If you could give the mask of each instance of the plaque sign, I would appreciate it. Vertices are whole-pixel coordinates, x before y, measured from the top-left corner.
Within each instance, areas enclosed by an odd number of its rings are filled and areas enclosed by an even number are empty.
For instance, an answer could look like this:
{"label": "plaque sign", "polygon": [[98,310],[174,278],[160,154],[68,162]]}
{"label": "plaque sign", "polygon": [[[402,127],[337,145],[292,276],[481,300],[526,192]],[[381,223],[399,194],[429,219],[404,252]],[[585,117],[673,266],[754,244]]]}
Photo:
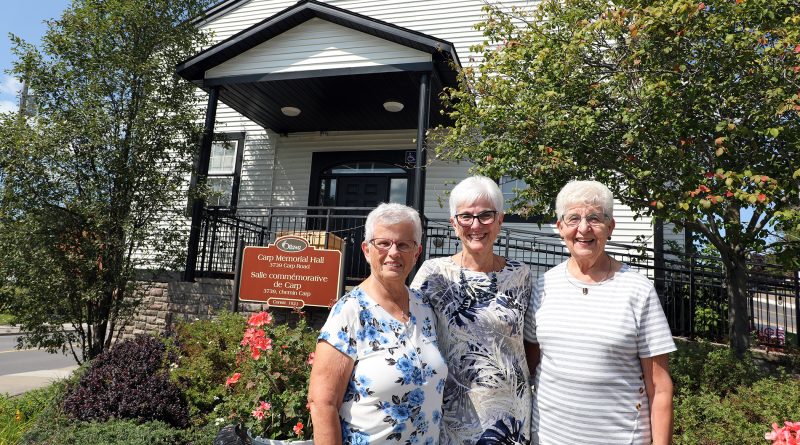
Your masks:
{"label": "plaque sign", "polygon": [[277,238],[274,243],[265,247],[257,246],[246,246],[243,251],[240,280],[239,301],[262,302],[274,307],[301,308],[305,306],[332,307],[339,295],[340,288],[342,252],[338,250],[322,249],[311,246],[305,238],[289,235]]}

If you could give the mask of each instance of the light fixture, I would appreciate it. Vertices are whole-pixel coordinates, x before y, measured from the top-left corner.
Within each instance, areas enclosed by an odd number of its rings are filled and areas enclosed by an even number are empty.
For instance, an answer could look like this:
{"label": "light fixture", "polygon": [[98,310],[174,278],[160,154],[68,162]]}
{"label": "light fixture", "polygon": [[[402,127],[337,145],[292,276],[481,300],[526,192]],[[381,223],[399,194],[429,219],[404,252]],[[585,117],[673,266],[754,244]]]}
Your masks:
{"label": "light fixture", "polygon": [[291,106],[286,106],[281,108],[281,112],[286,116],[290,117],[294,117],[298,116],[301,112],[299,108]]}
{"label": "light fixture", "polygon": [[383,103],[383,106],[386,111],[395,113],[400,111],[404,108],[404,104],[398,101],[391,100],[387,100],[387,101]]}

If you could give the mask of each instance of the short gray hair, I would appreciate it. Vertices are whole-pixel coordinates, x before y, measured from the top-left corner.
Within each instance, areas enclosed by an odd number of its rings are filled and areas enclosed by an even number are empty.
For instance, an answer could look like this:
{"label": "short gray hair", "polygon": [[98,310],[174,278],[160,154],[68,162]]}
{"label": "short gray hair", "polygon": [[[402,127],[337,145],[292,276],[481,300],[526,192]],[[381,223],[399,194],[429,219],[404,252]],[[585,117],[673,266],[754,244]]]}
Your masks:
{"label": "short gray hair", "polygon": [[449,199],[450,217],[455,216],[459,206],[472,204],[477,201],[483,198],[488,199],[492,204],[493,209],[501,214],[503,213],[504,199],[502,192],[496,182],[488,177],[476,175],[466,178],[460,182],[452,189]]}
{"label": "short gray hair", "polygon": [[576,180],[568,183],[561,189],[556,198],[556,211],[558,220],[562,218],[567,208],[577,205],[590,205],[600,207],[609,218],[613,218],[613,210],[614,208],[613,195],[609,188],[597,181],[591,180]]}
{"label": "short gray hair", "polygon": [[412,222],[414,229],[414,240],[421,246],[422,230],[421,220],[418,211],[403,204],[393,203],[382,203],[368,214],[365,224],[365,241],[371,240],[374,232],[375,225],[379,223],[391,225],[407,222]]}

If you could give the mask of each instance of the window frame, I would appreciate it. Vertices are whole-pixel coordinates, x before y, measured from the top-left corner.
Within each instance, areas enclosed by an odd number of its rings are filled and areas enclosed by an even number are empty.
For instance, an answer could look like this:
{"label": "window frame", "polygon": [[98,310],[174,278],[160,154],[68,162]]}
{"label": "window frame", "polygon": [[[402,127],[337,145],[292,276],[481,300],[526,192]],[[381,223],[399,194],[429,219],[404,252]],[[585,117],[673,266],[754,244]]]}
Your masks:
{"label": "window frame", "polygon": [[[536,215],[528,217],[524,217],[513,213],[509,213],[510,204],[503,193],[504,205],[504,214],[503,221],[509,223],[527,223],[544,224],[553,222],[541,215]],[[502,193],[503,189],[504,179],[516,181],[524,181],[524,180],[507,175],[494,179]]]}
{"label": "window frame", "polygon": [[[215,133],[212,144],[211,156],[213,155],[213,144],[220,142],[236,142],[236,151],[234,160],[233,171],[229,173],[213,173],[207,172],[206,177],[206,181],[212,178],[232,178],[230,194],[230,201],[228,205],[209,205],[208,201],[205,205],[209,208],[234,209],[238,206],[240,182],[241,182],[242,163],[244,148],[245,136],[246,132],[230,132],[226,133]],[[209,158],[209,167],[211,163],[211,158]]]}

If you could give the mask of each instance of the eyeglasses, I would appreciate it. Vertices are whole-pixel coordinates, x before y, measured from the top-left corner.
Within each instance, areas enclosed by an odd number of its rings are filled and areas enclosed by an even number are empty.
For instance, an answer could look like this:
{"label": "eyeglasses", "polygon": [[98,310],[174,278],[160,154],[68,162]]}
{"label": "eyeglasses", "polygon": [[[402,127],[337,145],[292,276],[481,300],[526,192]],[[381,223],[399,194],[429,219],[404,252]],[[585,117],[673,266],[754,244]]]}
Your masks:
{"label": "eyeglasses", "polygon": [[590,214],[583,217],[577,214],[569,214],[562,217],[563,223],[568,227],[572,228],[580,226],[581,220],[586,220],[586,224],[594,228],[598,228],[604,224],[607,217],[607,215],[603,214]]}
{"label": "eyeglasses", "polygon": [[490,224],[494,222],[498,213],[499,212],[491,210],[489,211],[483,211],[476,215],[471,214],[467,213],[457,214],[456,213],[455,218],[458,224],[465,227],[468,227],[472,225],[474,220],[476,219],[483,225]]}
{"label": "eyeglasses", "polygon": [[407,253],[413,251],[417,247],[417,243],[414,241],[395,241],[390,239],[384,238],[375,238],[369,241],[369,243],[380,251],[385,252],[389,251],[393,244],[399,252],[403,253]]}

